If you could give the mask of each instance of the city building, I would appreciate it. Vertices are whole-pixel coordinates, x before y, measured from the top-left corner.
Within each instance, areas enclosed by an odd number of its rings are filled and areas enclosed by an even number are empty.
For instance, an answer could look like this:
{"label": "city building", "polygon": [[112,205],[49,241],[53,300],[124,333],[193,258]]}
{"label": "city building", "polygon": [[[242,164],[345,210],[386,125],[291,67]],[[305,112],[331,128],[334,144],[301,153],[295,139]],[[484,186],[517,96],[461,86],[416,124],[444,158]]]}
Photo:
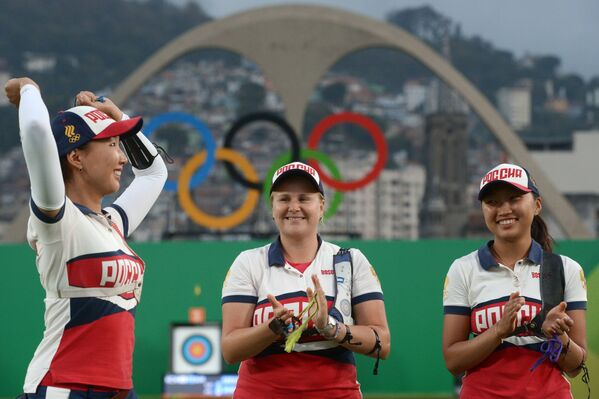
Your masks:
{"label": "city building", "polygon": [[468,174],[466,158],[468,146],[467,117],[462,113],[453,113],[439,112],[427,116],[425,128],[426,139],[425,150],[425,159],[427,179],[424,197],[420,216],[421,226],[421,237],[428,238],[461,237],[466,224],[469,205],[469,200],[465,189],[468,184]]}
{"label": "city building", "polygon": [[532,107],[531,98],[531,91],[529,85],[521,85],[514,87],[505,87],[500,89],[497,93],[497,105],[500,112],[506,119],[512,128],[519,130],[526,128],[531,124]]}
{"label": "city building", "polygon": [[415,111],[423,105],[427,99],[428,89],[427,85],[419,81],[415,80],[408,80],[404,85],[403,89],[405,94],[406,104],[407,110],[411,112]]}
{"label": "city building", "polygon": [[533,157],[540,165],[546,175],[559,190],[564,194],[574,207],[591,232],[595,237],[599,236],[599,180],[597,176],[597,168],[592,165],[597,165],[597,155],[596,150],[599,146],[599,130],[579,131],[573,133],[573,142],[571,150],[548,151],[531,151]]}
{"label": "city building", "polygon": [[[418,239],[420,235],[419,213],[425,186],[426,174],[424,167],[413,163],[408,163],[397,169],[384,169],[376,180],[372,183],[359,190],[344,193],[343,201],[338,211],[322,228],[323,233],[339,236],[356,237],[363,239]],[[362,178],[374,162],[374,155],[370,155],[358,160],[358,165],[355,159],[341,162],[336,161],[338,168],[349,175],[343,177],[343,181],[352,181]],[[331,202],[334,193],[334,189],[327,189],[327,201]]]}

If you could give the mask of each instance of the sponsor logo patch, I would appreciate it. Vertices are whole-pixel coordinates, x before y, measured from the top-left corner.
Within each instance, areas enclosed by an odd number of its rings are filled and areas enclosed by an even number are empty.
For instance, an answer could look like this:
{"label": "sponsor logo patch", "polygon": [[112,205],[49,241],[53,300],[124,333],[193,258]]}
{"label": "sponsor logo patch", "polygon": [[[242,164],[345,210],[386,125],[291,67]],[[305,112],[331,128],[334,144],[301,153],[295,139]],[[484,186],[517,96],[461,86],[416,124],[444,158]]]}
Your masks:
{"label": "sponsor logo patch", "polygon": [[69,139],[67,140],[71,143],[75,143],[79,141],[80,139],[80,135],[76,133],[75,134],[75,129],[73,125],[66,125],[65,128],[64,135]]}
{"label": "sponsor logo patch", "polygon": [[580,270],[580,278],[583,289],[587,289],[586,279],[585,278],[584,271],[582,270]]}
{"label": "sponsor logo patch", "polygon": [[350,316],[351,312],[351,305],[349,300],[347,299],[343,299],[340,304],[341,309],[342,313],[346,316]]}
{"label": "sponsor logo patch", "polygon": [[97,110],[93,110],[83,115],[90,120],[95,123],[102,120],[110,119],[110,117],[101,111]]}

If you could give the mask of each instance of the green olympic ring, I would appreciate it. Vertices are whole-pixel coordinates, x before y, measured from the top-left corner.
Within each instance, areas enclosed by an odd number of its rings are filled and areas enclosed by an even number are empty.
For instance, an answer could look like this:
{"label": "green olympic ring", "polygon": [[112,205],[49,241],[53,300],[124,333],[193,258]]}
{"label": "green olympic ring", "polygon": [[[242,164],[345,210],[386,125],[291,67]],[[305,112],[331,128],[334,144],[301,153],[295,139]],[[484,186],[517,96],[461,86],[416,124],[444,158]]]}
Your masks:
{"label": "green olympic ring", "polygon": [[[287,151],[274,160],[270,168],[266,174],[267,178],[264,180],[263,189],[264,196],[268,209],[271,209],[270,198],[270,189],[273,182],[268,177],[273,176],[276,170],[280,167],[288,163],[291,156],[291,151]],[[322,162],[332,174],[335,179],[339,180],[341,179],[341,175],[338,169],[332,160],[326,155],[320,151],[309,149],[300,149],[300,156],[305,159],[311,158]],[[336,191],[327,209],[325,210],[323,218],[325,221],[336,213],[338,207],[343,200],[343,193],[340,191]]]}

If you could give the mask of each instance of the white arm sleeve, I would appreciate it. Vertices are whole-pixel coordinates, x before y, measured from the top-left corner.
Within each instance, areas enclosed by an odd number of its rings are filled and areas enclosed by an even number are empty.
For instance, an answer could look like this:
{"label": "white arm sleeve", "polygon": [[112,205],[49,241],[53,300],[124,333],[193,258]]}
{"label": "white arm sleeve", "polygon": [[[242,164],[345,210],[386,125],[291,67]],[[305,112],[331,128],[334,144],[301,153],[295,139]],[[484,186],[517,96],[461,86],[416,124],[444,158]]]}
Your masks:
{"label": "white arm sleeve", "polygon": [[[121,220],[121,225],[125,236],[129,235],[137,228],[149,211],[161,192],[167,179],[167,169],[164,162],[154,146],[141,131],[136,134],[155,157],[152,165],[146,169],[140,170],[132,168],[135,178],[129,186],[115,201],[112,206],[106,209],[111,215],[115,221]],[[123,119],[129,119],[127,115],[123,114]]]}
{"label": "white arm sleeve", "polygon": [[42,99],[40,92],[34,85],[28,84],[21,89],[21,96],[19,108],[19,121],[21,142],[30,179],[32,200],[37,207],[44,210],[58,210],[64,205],[65,197],[65,188],[61,170],[57,147],[51,129],[48,111]]}

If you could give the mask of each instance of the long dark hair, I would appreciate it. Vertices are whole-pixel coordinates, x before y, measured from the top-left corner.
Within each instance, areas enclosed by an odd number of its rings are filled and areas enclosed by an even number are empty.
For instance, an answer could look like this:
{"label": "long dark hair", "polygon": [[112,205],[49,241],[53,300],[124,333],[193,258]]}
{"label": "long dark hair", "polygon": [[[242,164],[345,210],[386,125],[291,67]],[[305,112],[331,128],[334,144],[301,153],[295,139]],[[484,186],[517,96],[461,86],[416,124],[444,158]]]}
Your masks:
{"label": "long dark hair", "polygon": [[553,252],[554,238],[549,234],[547,226],[543,219],[539,215],[535,215],[532,222],[531,229],[531,234],[532,238],[536,241],[542,246],[543,250],[549,252]]}

